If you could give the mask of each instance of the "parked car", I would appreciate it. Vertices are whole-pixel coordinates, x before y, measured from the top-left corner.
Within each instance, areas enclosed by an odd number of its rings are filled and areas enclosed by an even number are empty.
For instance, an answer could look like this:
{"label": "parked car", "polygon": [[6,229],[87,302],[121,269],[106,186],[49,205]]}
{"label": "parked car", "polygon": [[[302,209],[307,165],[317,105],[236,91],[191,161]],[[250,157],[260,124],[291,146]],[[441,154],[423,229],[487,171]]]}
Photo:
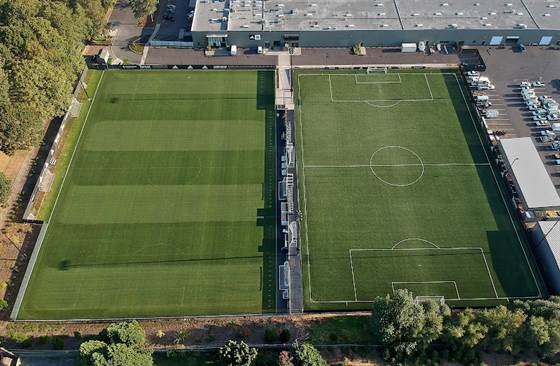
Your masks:
{"label": "parked car", "polygon": [[545,87],[545,84],[540,81],[534,81],[532,84],[533,87],[537,88],[541,88]]}

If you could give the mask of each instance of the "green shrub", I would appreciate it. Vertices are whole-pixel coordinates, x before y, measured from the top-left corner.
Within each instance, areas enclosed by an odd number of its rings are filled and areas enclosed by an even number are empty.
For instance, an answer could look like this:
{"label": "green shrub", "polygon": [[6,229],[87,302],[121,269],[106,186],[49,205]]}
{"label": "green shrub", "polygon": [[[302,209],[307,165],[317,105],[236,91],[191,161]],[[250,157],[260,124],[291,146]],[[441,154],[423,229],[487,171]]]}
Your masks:
{"label": "green shrub", "polygon": [[30,337],[24,333],[16,331],[9,331],[8,333],[8,337],[20,345],[21,345],[28,340],[30,340]]}
{"label": "green shrub", "polygon": [[24,348],[30,348],[32,345],[32,341],[31,337],[27,337],[25,340],[20,343],[20,345]]}
{"label": "green shrub", "polygon": [[48,343],[49,337],[50,336],[44,335],[39,337],[38,338],[38,343],[43,345]]}
{"label": "green shrub", "polygon": [[62,338],[58,337],[54,336],[56,337],[52,337],[51,341],[51,345],[53,349],[58,350],[62,350],[64,347],[64,340],[63,342]]}
{"label": "green shrub", "polygon": [[11,189],[11,183],[1,171],[0,173],[0,206],[5,207],[8,201],[10,195]]}
{"label": "green shrub", "polygon": [[268,343],[273,343],[277,341],[278,340],[278,336],[277,332],[275,328],[274,328],[269,327],[265,329],[264,338],[265,342]]}
{"label": "green shrub", "polygon": [[291,337],[291,335],[289,329],[284,329],[280,332],[279,339],[281,343],[287,343],[290,341]]}
{"label": "green shrub", "polygon": [[327,366],[327,364],[317,349],[312,345],[307,343],[303,343],[297,345],[294,349],[294,364],[298,366]]}
{"label": "green shrub", "polygon": [[4,299],[0,299],[0,311],[6,310],[7,309],[9,305],[7,301]]}

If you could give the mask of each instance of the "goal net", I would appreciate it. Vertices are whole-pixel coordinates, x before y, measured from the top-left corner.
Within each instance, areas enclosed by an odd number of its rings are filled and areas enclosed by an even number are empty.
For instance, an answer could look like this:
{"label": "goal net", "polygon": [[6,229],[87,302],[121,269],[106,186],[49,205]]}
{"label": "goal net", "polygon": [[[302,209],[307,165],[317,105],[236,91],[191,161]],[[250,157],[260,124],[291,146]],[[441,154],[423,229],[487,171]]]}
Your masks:
{"label": "goal net", "polygon": [[445,304],[445,300],[444,296],[416,296],[415,298],[415,302],[418,303],[424,303],[428,302],[433,301],[440,304],[441,305]]}
{"label": "goal net", "polygon": [[387,67],[373,66],[367,68],[367,74],[376,73],[387,73]]}

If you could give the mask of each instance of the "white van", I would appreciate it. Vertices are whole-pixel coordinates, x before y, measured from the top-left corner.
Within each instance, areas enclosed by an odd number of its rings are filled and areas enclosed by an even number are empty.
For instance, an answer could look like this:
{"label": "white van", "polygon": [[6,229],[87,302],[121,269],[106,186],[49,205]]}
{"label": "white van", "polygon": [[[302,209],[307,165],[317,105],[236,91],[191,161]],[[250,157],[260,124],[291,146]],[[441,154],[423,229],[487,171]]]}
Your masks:
{"label": "white van", "polygon": [[231,45],[230,50],[230,55],[232,56],[236,56],[237,54],[237,46],[235,45]]}
{"label": "white van", "polygon": [[257,53],[259,54],[263,54],[263,48],[262,46],[258,46],[257,49]]}

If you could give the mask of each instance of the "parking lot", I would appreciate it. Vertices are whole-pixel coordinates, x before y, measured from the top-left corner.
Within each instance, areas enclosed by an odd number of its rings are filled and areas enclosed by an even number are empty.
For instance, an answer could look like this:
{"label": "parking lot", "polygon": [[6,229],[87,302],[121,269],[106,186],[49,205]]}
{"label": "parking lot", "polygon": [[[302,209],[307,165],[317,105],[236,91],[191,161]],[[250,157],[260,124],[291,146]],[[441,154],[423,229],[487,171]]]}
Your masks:
{"label": "parking lot", "polygon": [[509,47],[502,48],[480,47],[479,50],[488,68],[482,75],[489,76],[496,89],[485,92],[492,104],[491,108],[499,111],[499,117],[487,119],[488,128],[494,131],[502,131],[506,134],[500,138],[527,137],[532,137],[544,163],[551,176],[556,187],[560,189],[560,165],[556,164],[555,152],[551,147],[551,143],[542,143],[538,138],[544,129],[536,124],[532,117],[532,113],[527,107],[522,97],[520,83],[524,81],[541,81],[545,86],[533,89],[537,97],[547,95],[560,102],[560,50],[534,47],[527,47],[526,52],[518,52]]}
{"label": "parking lot", "polygon": [[160,2],[160,5],[158,14],[160,26],[159,30],[155,38],[158,40],[167,41],[186,41],[190,40],[190,31],[192,23],[192,17],[189,16],[189,13],[194,10],[190,0],[165,0]]}

